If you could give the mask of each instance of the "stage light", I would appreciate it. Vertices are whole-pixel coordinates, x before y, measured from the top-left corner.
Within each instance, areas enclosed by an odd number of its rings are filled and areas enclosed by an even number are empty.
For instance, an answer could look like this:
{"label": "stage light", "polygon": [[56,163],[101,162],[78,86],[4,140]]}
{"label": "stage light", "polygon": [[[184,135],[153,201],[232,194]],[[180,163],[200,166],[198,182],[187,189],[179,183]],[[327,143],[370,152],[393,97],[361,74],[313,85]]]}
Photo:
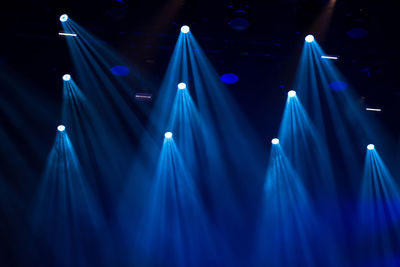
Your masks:
{"label": "stage light", "polygon": [[70,36],[75,37],[78,35],[74,33],[68,33],[60,32],[59,35],[62,36]]}
{"label": "stage light", "polygon": [[313,42],[314,40],[314,36],[312,35],[308,35],[305,37],[305,41],[309,43]]}
{"label": "stage light", "polygon": [[379,108],[366,108],[367,111],[371,111],[380,112],[383,110]]}
{"label": "stage light", "polygon": [[64,76],[62,77],[64,81],[69,81],[71,78],[72,77],[68,74],[64,74],[66,75],[62,75]]}
{"label": "stage light", "polygon": [[369,144],[367,147],[368,150],[373,150],[375,148],[374,144]]}
{"label": "stage light", "polygon": [[165,134],[165,138],[169,139],[172,138],[172,134],[173,136],[172,132],[166,132]]}
{"label": "stage light", "polygon": [[60,16],[60,21],[62,22],[66,22],[68,19],[68,15],[64,14]]}
{"label": "stage light", "polygon": [[279,139],[277,138],[273,138],[275,139],[272,139],[271,143],[275,145],[279,144]]}
{"label": "stage light", "polygon": [[295,97],[296,96],[296,92],[294,90],[290,90],[288,93],[288,96],[291,97]]}
{"label": "stage light", "polygon": [[185,25],[181,27],[181,32],[185,34],[188,33],[190,29],[189,26]]}
{"label": "stage light", "polygon": [[186,84],[184,83],[179,83],[178,85],[178,89],[182,89],[180,90],[185,89],[186,89]]}
{"label": "stage light", "polygon": [[65,131],[65,126],[63,125],[59,125],[57,128],[57,130],[61,132]]}
{"label": "stage light", "polygon": [[321,56],[322,59],[331,59],[336,60],[339,58],[336,56]]}

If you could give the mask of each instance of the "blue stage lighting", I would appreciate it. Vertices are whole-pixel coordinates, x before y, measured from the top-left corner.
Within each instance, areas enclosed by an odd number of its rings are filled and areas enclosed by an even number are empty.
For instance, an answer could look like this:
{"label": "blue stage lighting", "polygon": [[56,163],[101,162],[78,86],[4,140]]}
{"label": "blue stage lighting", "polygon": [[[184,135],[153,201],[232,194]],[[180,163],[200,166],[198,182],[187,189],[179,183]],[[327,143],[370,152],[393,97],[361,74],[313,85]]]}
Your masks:
{"label": "blue stage lighting", "polygon": [[188,33],[190,29],[189,26],[185,25],[181,27],[181,32],[185,34]]}
{"label": "blue stage lighting", "polygon": [[329,86],[332,90],[337,91],[343,91],[347,89],[348,85],[346,82],[342,81],[335,81],[331,83],[330,82]]}
{"label": "blue stage lighting", "polygon": [[59,125],[57,128],[57,130],[61,132],[65,131],[65,126],[63,125]]}
{"label": "blue stage lighting", "polygon": [[295,97],[296,96],[296,92],[294,90],[290,90],[288,93],[288,97]]}
{"label": "blue stage lighting", "polygon": [[114,66],[110,69],[113,74],[117,76],[126,76],[130,73],[130,69],[129,68],[122,65],[118,65]]}
{"label": "blue stage lighting", "polygon": [[62,22],[66,22],[68,19],[68,15],[64,14],[60,16],[60,21]]}
{"label": "blue stage lighting", "polygon": [[181,82],[183,83],[179,83],[178,85],[178,89],[182,89],[180,90],[185,89],[187,88],[185,87],[187,87],[185,83]]}
{"label": "blue stage lighting", "polygon": [[305,41],[309,43],[313,42],[314,40],[314,36],[312,35],[308,35],[305,37]]}
{"label": "blue stage lighting", "polygon": [[172,132],[166,132],[165,134],[165,138],[169,139],[172,138],[172,134],[173,136]]}
{"label": "blue stage lighting", "polygon": [[275,139],[272,139],[271,143],[275,145],[279,144],[279,139],[277,138],[273,138]]}
{"label": "blue stage lighting", "polygon": [[236,83],[239,79],[239,78],[236,74],[232,73],[226,73],[221,76],[221,81],[227,84],[232,84]]}
{"label": "blue stage lighting", "polygon": [[69,81],[71,78],[72,77],[68,74],[64,74],[66,75],[63,75],[63,80],[65,81]]}
{"label": "blue stage lighting", "polygon": [[367,147],[368,150],[373,150],[375,148],[374,144],[369,144]]}

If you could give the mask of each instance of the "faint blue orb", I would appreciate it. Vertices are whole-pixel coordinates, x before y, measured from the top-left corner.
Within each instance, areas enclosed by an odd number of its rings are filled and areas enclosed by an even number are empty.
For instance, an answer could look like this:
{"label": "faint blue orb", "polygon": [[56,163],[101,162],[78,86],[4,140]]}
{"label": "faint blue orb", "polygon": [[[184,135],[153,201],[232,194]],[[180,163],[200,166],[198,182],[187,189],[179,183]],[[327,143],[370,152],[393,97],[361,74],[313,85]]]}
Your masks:
{"label": "faint blue orb", "polygon": [[110,69],[113,74],[117,76],[125,76],[129,74],[130,72],[129,68],[122,65],[118,65],[114,66]]}
{"label": "faint blue orb", "polygon": [[232,73],[226,73],[221,76],[221,81],[227,84],[233,84],[237,82],[238,82],[239,78],[236,74]]}
{"label": "faint blue orb", "polygon": [[314,40],[314,36],[312,35],[308,35],[305,37],[305,41],[309,43],[313,42]]}
{"label": "faint blue orb", "polygon": [[336,81],[329,84],[330,89],[334,90],[335,91],[343,91],[347,89],[348,85],[346,82],[342,81]]}
{"label": "faint blue orb", "polygon": [[275,138],[271,140],[271,143],[275,145],[279,144],[279,139],[277,138]]}
{"label": "faint blue orb", "polygon": [[66,22],[68,19],[68,15],[64,14],[60,16],[60,21],[62,22]]}
{"label": "faint blue orb", "polygon": [[172,134],[173,136],[172,132],[166,132],[165,134],[165,138],[169,139],[172,138]]}
{"label": "faint blue orb", "polygon": [[245,30],[249,28],[250,24],[248,20],[244,18],[240,17],[236,18],[234,18],[228,23],[231,28],[235,30]]}
{"label": "faint blue orb", "polygon": [[346,32],[346,33],[350,38],[357,39],[361,39],[367,36],[368,32],[366,29],[362,28],[353,28]]}

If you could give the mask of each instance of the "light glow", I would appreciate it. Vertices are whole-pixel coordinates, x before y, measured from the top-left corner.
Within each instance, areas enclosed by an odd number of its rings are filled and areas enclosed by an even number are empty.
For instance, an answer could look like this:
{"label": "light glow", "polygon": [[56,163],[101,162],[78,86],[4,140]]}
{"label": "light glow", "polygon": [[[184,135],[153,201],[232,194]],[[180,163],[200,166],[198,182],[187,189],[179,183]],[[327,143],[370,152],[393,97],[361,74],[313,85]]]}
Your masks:
{"label": "light glow", "polygon": [[60,16],[60,21],[62,22],[66,22],[68,19],[68,15],[64,14]]}
{"label": "light glow", "polygon": [[181,89],[186,89],[186,87],[187,87],[185,83],[181,82],[183,83],[179,83],[178,85],[178,89],[183,90]]}
{"label": "light glow", "polygon": [[369,144],[367,147],[368,150],[373,150],[375,148],[374,144]]}
{"label": "light glow", "polygon": [[339,58],[336,56],[321,56],[321,58],[326,59],[331,59],[336,60]]}
{"label": "light glow", "polygon": [[181,32],[185,34],[189,32],[190,30],[189,26],[185,25],[181,27]]}
{"label": "light glow", "polygon": [[74,33],[69,33],[59,32],[59,35],[62,36],[71,36],[75,37],[78,35]]}
{"label": "light glow", "polygon": [[314,36],[312,35],[308,35],[305,37],[305,41],[309,43],[313,42],[314,40]]}
{"label": "light glow", "polygon": [[288,93],[288,96],[291,97],[295,97],[296,96],[296,92],[294,90],[290,90]]}
{"label": "light glow", "polygon": [[61,132],[65,131],[65,126],[63,125],[59,125],[57,128],[57,130]]}
{"label": "light glow", "polygon": [[63,80],[65,81],[69,81],[71,78],[72,77],[68,74],[64,74],[66,75],[63,75]]}
{"label": "light glow", "polygon": [[367,111],[371,111],[380,112],[383,110],[379,108],[366,108]]}
{"label": "light glow", "polygon": [[275,145],[279,144],[279,139],[277,138],[275,138],[271,140],[271,143]]}
{"label": "light glow", "polygon": [[173,136],[172,132],[166,132],[165,134],[165,138],[169,139],[172,138],[172,134]]}

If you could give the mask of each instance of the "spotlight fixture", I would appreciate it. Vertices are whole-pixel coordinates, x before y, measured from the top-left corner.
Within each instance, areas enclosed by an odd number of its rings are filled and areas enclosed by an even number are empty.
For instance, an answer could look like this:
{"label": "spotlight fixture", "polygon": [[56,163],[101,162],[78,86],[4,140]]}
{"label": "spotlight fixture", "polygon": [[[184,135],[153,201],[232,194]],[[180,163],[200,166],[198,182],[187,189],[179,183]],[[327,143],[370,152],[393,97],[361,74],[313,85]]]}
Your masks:
{"label": "spotlight fixture", "polygon": [[66,14],[64,14],[60,16],[60,21],[62,22],[66,22],[68,19],[68,15]]}
{"label": "spotlight fixture", "polygon": [[189,26],[185,25],[181,27],[181,32],[185,34],[189,32],[190,30]]}
{"label": "spotlight fixture", "polygon": [[64,76],[62,77],[64,81],[69,81],[71,78],[72,77],[68,74],[64,74],[66,75],[62,75]]}
{"label": "spotlight fixture", "polygon": [[305,41],[309,43],[313,42],[314,40],[314,36],[312,35],[308,35],[305,37]]}
{"label": "spotlight fixture", "polygon": [[181,82],[183,83],[179,83],[177,87],[179,88],[177,89],[183,90],[181,89],[186,89],[186,87],[187,87],[185,83]]}
{"label": "spotlight fixture", "polygon": [[271,143],[274,145],[280,144],[279,143],[279,139],[277,138],[273,138],[275,139],[272,139]]}
{"label": "spotlight fixture", "polygon": [[373,150],[375,148],[374,144],[369,144],[367,147],[368,150]]}
{"label": "spotlight fixture", "polygon": [[165,134],[165,138],[169,139],[172,138],[172,134],[173,136],[172,132],[166,132]]}
{"label": "spotlight fixture", "polygon": [[288,93],[288,97],[295,97],[296,96],[296,92],[294,90],[290,90]]}
{"label": "spotlight fixture", "polygon": [[61,132],[65,131],[65,126],[63,125],[59,125],[57,128],[58,131]]}

